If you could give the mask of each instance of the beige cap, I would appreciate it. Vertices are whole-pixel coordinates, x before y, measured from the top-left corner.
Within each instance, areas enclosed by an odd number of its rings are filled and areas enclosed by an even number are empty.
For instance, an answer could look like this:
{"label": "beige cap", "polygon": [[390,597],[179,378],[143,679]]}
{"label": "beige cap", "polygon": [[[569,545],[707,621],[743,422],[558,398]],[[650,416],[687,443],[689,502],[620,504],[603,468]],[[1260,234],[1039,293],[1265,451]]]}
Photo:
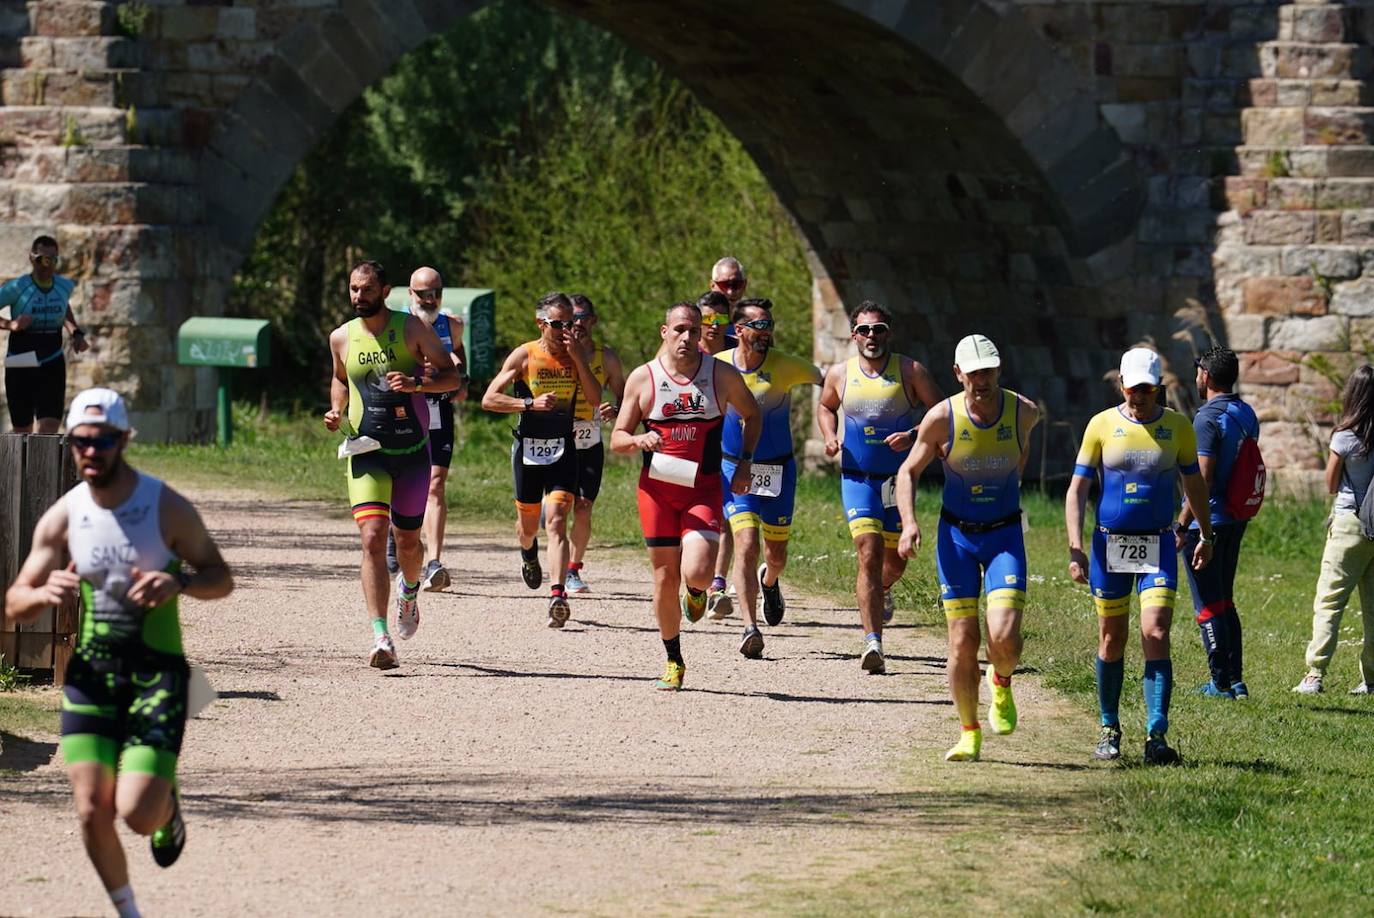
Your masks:
{"label": "beige cap", "polygon": [[1132,348],[1123,355],[1120,366],[1121,385],[1125,390],[1139,385],[1146,384],[1157,386],[1161,383],[1162,377],[1161,359],[1157,353],[1147,347]]}
{"label": "beige cap", "polygon": [[955,364],[964,373],[1000,366],[1000,353],[991,340],[980,334],[971,334],[958,341],[955,354]]}

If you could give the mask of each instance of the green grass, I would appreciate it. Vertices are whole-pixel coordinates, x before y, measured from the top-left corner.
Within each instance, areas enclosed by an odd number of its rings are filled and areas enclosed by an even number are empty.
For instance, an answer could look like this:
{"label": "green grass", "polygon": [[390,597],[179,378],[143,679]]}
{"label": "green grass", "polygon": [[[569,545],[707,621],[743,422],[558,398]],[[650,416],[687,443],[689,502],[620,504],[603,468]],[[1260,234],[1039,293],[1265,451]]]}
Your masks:
{"label": "green grass", "polygon": [[[1374,835],[1368,831],[1368,814],[1374,811],[1374,761],[1364,745],[1374,719],[1372,699],[1344,694],[1360,680],[1357,663],[1360,625],[1356,599],[1341,629],[1341,646],[1328,676],[1329,694],[1308,699],[1287,691],[1300,678],[1323,539],[1324,505],[1275,501],[1266,506],[1246,537],[1236,595],[1245,628],[1246,676],[1253,698],[1239,703],[1203,699],[1191,691],[1208,678],[1185,584],[1181,585],[1174,635],[1175,674],[1171,736],[1188,760],[1180,769],[1146,769],[1138,765],[1144,719],[1139,641],[1129,643],[1122,715],[1126,733],[1124,764],[1086,783],[1065,821],[1065,846],[1082,846],[1091,854],[1042,878],[1022,877],[1012,892],[1029,912],[1230,915],[1363,911],[1374,889]],[[337,438],[325,433],[315,417],[299,421],[276,415],[261,424],[245,406],[233,448],[136,445],[134,463],[177,482],[261,489],[288,496],[331,500],[345,512],[341,465],[332,455]],[[1026,496],[1031,583],[1025,619],[1025,665],[1082,709],[1082,756],[1086,762],[1097,731],[1093,671],[1097,623],[1088,593],[1067,579],[1061,500],[1030,490]],[[805,476],[799,484],[788,580],[791,588],[820,591],[852,609],[853,553],[833,476]],[[889,858],[838,886],[793,886],[771,901],[807,915],[868,911],[873,904],[854,899],[855,880],[874,883],[893,909],[959,902],[959,891],[987,880],[972,867],[945,878],[926,877],[914,846],[910,857]],[[469,411],[449,488],[452,525],[511,523],[508,423]],[[632,484],[638,465],[616,457],[608,462],[593,545],[638,550],[640,542]],[[925,547],[896,590],[901,619],[942,630],[931,547]],[[949,837],[936,842],[945,866],[996,850],[995,839]],[[982,776],[967,771],[941,778],[951,795],[984,786]],[[917,506],[931,545],[938,494],[923,489]]]}
{"label": "green grass", "polygon": [[54,690],[22,690],[0,694],[0,732],[25,737],[56,734],[59,729],[58,693]]}

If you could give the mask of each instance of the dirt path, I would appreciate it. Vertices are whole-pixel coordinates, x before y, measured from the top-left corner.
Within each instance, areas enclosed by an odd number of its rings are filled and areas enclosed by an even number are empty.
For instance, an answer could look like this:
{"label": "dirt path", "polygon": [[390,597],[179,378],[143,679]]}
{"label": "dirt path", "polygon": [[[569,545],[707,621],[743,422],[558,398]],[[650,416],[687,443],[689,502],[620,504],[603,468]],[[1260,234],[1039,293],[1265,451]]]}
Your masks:
{"label": "dirt path", "polygon": [[[1062,704],[1027,680],[1018,683],[1024,730],[985,742],[985,764],[961,786],[938,756],[954,737],[954,716],[945,694],[942,640],[909,626],[888,632],[889,677],[867,677],[859,670],[856,614],[788,592],[788,622],[767,632],[766,660],[747,662],[737,654],[739,619],[686,628],[687,691],[673,696],[650,690],[663,657],[647,604],[647,561],[591,565],[592,597],[574,600],[573,620],[563,632],[545,629],[542,598],[519,583],[516,555],[502,535],[471,531],[450,536],[447,559],[462,575],[453,592],[422,595],[420,632],[399,646],[402,668],[388,675],[365,667],[370,636],[358,594],[356,530],[331,507],[311,503],[262,504],[246,496],[215,494],[197,500],[238,577],[236,593],[217,603],[184,603],[187,654],[205,667],[222,698],[190,726],[182,763],[189,841],[181,862],[168,872],[153,867],[144,841],[125,834],[135,890],[150,915],[399,914],[719,909],[767,883],[840,881],[898,843],[907,851],[977,820],[1016,820],[1032,838],[1043,807],[1043,833],[1064,828],[1064,817],[1050,813],[1078,756],[1062,740],[1074,729]],[[59,762],[40,744],[13,751],[0,765],[20,772],[0,780],[0,915],[108,914],[109,906],[82,851]],[[1020,796],[984,793],[989,777],[1021,785]]]}

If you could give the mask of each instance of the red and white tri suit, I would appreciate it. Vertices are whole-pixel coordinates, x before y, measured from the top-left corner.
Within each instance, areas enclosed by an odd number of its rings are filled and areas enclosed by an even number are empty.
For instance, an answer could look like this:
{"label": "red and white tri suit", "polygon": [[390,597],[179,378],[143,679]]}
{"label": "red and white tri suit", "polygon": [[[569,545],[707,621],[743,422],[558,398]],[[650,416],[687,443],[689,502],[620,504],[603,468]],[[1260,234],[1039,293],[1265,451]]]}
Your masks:
{"label": "red and white tri suit", "polygon": [[[670,547],[679,545],[684,534],[696,531],[711,540],[719,537],[722,516],[721,441],[724,411],[716,395],[715,374],[721,363],[703,354],[694,375],[685,381],[673,375],[658,357],[647,364],[650,373],[653,402],[644,424],[647,429],[658,433],[662,441],[658,452],[645,454],[637,494],[638,510],[647,547]],[[686,483],[691,467],[683,463],[695,464],[695,475]]]}

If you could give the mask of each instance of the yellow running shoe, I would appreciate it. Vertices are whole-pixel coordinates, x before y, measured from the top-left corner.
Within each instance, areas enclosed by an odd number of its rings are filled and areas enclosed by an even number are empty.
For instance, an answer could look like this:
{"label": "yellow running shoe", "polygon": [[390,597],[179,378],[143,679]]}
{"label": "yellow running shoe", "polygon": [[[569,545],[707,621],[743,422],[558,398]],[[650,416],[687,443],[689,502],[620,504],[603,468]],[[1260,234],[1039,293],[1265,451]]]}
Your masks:
{"label": "yellow running shoe", "polygon": [[671,661],[667,661],[664,674],[655,684],[655,689],[663,691],[677,691],[682,688],[686,669],[685,664],[681,664]]}
{"label": "yellow running shoe", "polygon": [[690,623],[695,623],[701,620],[705,614],[707,606],[707,593],[704,591],[694,598],[689,590],[684,589],[681,596],[680,605],[684,616]]}
{"label": "yellow running shoe", "polygon": [[980,756],[982,736],[981,729],[962,729],[959,742],[945,753],[945,761],[953,762],[978,761]]}
{"label": "yellow running shoe", "polygon": [[986,679],[991,696],[987,719],[994,734],[1001,735],[1012,734],[1017,724],[1017,711],[1011,687],[996,684],[994,667],[989,663]]}

